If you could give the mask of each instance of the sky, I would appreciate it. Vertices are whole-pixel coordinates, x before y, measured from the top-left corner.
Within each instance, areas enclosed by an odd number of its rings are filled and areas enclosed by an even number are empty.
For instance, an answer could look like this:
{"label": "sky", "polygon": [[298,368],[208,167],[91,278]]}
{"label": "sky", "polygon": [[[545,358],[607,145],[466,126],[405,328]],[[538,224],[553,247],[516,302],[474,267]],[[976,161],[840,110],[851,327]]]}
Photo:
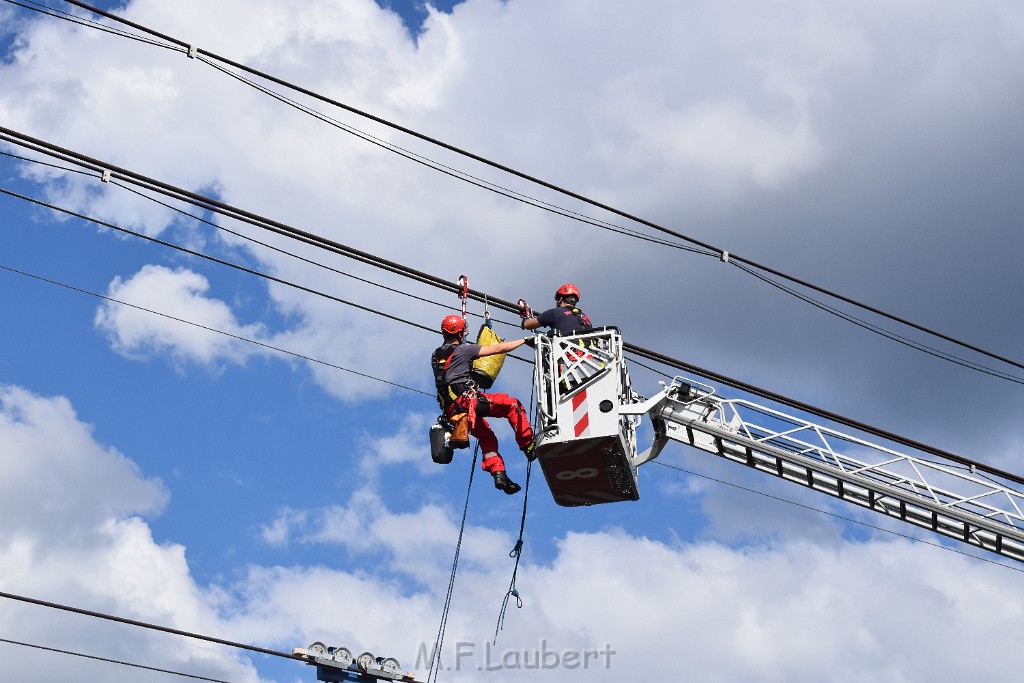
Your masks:
{"label": "sky", "polygon": [[[426,331],[462,305],[455,295],[227,219],[173,210],[99,178],[0,156],[0,187],[302,285],[297,289],[4,195],[0,197],[0,591],[287,652],[316,641],[395,658],[420,681],[442,616],[464,505],[468,512],[441,655],[443,680],[899,681],[1014,680],[1024,661],[1014,635],[1024,629],[1024,568],[673,443],[640,472],[640,501],[573,509],[557,507],[534,469],[514,598],[495,632],[511,577],[524,497],[496,492],[464,450],[446,467],[430,461],[426,430],[438,415],[427,361],[440,336]],[[1024,161],[1024,8],[1011,0],[685,2],[269,0],[131,0],[97,5],[149,28],[1020,363]],[[0,6],[0,125],[454,282],[463,274],[475,290],[542,308],[565,281],[581,288],[581,308],[598,324],[618,325],[626,341],[1010,472],[1024,474],[1021,384],[941,360],[826,313],[719,260],[574,221],[459,181],[346,132],[344,125],[503,187],[630,230],[653,230],[324,103],[281,92],[337,121],[332,126],[182,54],[2,2]],[[18,645],[15,641],[239,683],[315,681],[313,667],[5,599],[0,615],[0,645],[7,677],[22,681],[163,681],[177,677]],[[895,333],[1016,376],[1023,371],[854,309],[841,308]],[[507,361],[496,388],[531,402],[531,365]],[[676,371],[647,362],[629,366],[635,390],[649,397]],[[504,423],[495,426],[513,478],[525,484],[526,468]],[[506,339],[522,335],[511,314],[497,311],[494,329]],[[54,0],[45,4],[83,17],[84,11]],[[475,326],[484,306],[470,301]]]}

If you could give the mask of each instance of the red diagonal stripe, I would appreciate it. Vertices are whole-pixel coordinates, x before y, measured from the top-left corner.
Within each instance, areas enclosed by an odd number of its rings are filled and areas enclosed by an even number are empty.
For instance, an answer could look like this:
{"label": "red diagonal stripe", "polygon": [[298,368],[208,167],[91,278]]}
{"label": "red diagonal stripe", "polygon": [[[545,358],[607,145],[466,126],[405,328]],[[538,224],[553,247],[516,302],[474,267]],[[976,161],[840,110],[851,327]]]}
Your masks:
{"label": "red diagonal stripe", "polygon": [[575,425],[575,435],[580,436],[588,428],[589,424],[589,411],[582,416],[582,417]]}
{"label": "red diagonal stripe", "polygon": [[586,389],[576,394],[572,397],[572,405],[574,412],[586,399]]}

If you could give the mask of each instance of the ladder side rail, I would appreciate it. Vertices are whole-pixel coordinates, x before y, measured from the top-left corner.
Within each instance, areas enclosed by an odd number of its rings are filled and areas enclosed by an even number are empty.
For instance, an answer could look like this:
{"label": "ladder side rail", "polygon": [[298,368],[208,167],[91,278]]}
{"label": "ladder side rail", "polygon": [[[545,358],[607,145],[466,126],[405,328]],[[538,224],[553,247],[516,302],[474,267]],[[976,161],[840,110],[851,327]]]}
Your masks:
{"label": "ladder side rail", "polygon": [[537,411],[541,418],[541,422],[545,427],[557,423],[558,384],[554,379],[554,372],[555,362],[553,346],[549,337],[542,335],[537,335],[535,349],[535,365],[534,370],[536,391],[538,395],[537,406]]}
{"label": "ladder side rail", "polygon": [[[766,444],[751,443],[745,444],[769,460],[777,459],[806,469],[809,474],[809,486],[815,490],[849,502],[859,502],[844,495],[845,486],[825,487],[814,477],[813,472],[833,479],[846,485],[859,486],[866,490],[868,503],[861,506],[901,519],[942,534],[1024,562],[1024,529],[968,510],[938,506],[927,498],[870,477],[842,472],[819,460],[800,456],[791,457],[791,453]],[[720,446],[716,452],[721,456],[750,465],[750,461],[729,457],[726,439],[735,439],[736,435],[719,435],[705,425],[690,424],[693,429],[718,438]],[[942,513],[962,526],[953,529],[947,528],[951,524],[907,509],[907,504],[922,508],[934,514]],[[790,481],[795,480],[777,472],[777,468],[764,464],[760,467],[753,463],[754,468]],[[972,541],[979,531],[987,532],[1000,540]],[[1007,538],[1017,542],[1016,551],[1010,546],[997,551],[995,546],[1007,546]],[[744,444],[735,443],[736,449],[742,453]],[[669,432],[669,438],[677,439]]]}
{"label": "ladder side rail", "polygon": [[[1009,520],[1013,519],[1024,521],[1017,499],[1024,500],[1024,494],[991,483],[935,463],[900,454],[880,463],[868,464],[832,451],[837,456],[839,468],[850,474],[875,474],[890,485],[897,486],[904,484],[915,495],[922,496],[918,488],[926,490],[935,502],[946,507],[964,506],[972,502],[978,507],[987,511],[986,516],[1004,516]],[[976,486],[980,486],[984,489],[976,494],[961,494],[940,487],[929,481],[919,467],[921,463],[927,464],[929,469],[946,476]],[[990,504],[976,502],[981,498],[1001,493],[1012,507],[1015,512],[1009,513],[1003,509]],[[904,463],[913,469],[919,479],[915,480],[905,475],[884,468],[894,463]],[[807,450],[814,453],[817,449],[812,445]],[[756,443],[770,443],[766,440],[761,439]],[[850,465],[858,465],[852,469],[844,469]],[[791,439],[792,442],[804,444],[798,440]],[[879,446],[876,450],[886,450]],[[982,514],[977,509],[974,514]],[[823,456],[822,461],[829,462]],[[756,430],[764,429],[754,426]],[[794,453],[800,452],[789,450]]]}
{"label": "ladder side rail", "polygon": [[[898,452],[886,447],[812,423],[805,423],[821,435],[829,434],[849,443],[865,447],[871,450],[889,454],[891,458],[882,462],[873,464],[861,462],[850,456],[841,454],[828,446],[828,452],[837,457],[837,463],[841,466],[858,465],[851,473],[859,473],[865,471],[881,471],[886,466],[898,462],[904,462],[918,474],[920,485],[930,490],[931,486],[921,470],[922,467],[955,479],[996,492],[1004,493],[1013,506],[1017,518],[1024,518],[1021,508],[1017,501],[1024,501],[1024,494],[1001,484],[955,469],[947,464],[924,459]],[[759,411],[766,411],[791,421],[804,422],[798,419],[741,399],[730,401],[738,405],[745,405]],[[966,500],[968,496],[942,491],[947,495],[951,495],[957,499]]]}
{"label": "ladder side rail", "polygon": [[[893,456],[886,464],[896,462],[921,463],[955,480],[966,482],[984,489],[980,495],[964,495],[943,489],[928,483],[919,468],[914,469],[922,479],[918,484],[930,492],[931,498],[898,484],[909,480],[905,475],[888,471],[876,464],[857,463],[863,466],[858,472],[849,472],[831,465],[827,461],[821,460],[834,477],[837,473],[852,481],[863,479],[892,489],[910,497],[911,501],[917,502],[928,501],[930,509],[959,510],[979,519],[990,519],[995,516],[1000,516],[1008,520],[1006,524],[1011,528],[1018,528],[1013,522],[1022,523],[1024,519],[1016,500],[1024,500],[1024,495],[1011,489],[972,477],[939,464],[914,458],[851,436],[823,428],[827,432],[852,443]],[[735,440],[739,435],[728,429],[717,429],[710,423],[693,420],[681,419],[671,410],[663,417],[669,420],[682,422],[713,437]],[[764,448],[770,455],[786,460],[796,459],[803,466],[807,466],[806,460],[818,463],[818,459],[797,456],[786,450],[762,441],[755,441],[748,438],[750,448]],[[1013,509],[1012,513],[976,499],[1002,493]],[[785,421],[800,423],[796,418],[781,414]],[[754,404],[754,408],[759,411],[778,412]],[[847,461],[858,462],[848,456],[842,456]],[[867,477],[868,473],[882,478]]]}

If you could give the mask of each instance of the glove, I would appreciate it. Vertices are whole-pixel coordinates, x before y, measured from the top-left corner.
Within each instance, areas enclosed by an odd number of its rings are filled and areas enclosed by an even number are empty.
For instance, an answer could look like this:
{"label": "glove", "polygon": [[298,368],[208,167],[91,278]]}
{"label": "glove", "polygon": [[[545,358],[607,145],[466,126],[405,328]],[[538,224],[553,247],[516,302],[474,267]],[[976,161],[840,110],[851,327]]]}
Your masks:
{"label": "glove", "polygon": [[519,313],[521,318],[525,321],[525,319],[533,317],[533,314],[531,309],[524,299],[519,299],[517,303],[520,308]]}
{"label": "glove", "polygon": [[536,336],[530,336],[523,339],[524,344],[531,348],[535,348],[536,344]]}

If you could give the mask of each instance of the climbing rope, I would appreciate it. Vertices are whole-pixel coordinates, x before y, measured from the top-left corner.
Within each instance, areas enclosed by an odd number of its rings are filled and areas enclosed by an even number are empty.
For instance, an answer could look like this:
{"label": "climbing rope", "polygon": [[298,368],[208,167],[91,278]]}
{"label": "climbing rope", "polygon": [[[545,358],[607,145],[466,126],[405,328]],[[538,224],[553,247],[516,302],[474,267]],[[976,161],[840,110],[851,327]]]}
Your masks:
{"label": "climbing rope", "polygon": [[[497,621],[495,633],[492,645],[496,645],[498,632],[503,629],[504,620],[510,597],[515,597],[517,609],[521,609],[523,604],[521,597],[515,585],[518,568],[521,556],[528,501],[529,488],[533,461],[527,461],[526,479],[523,491],[524,495],[522,513],[518,539],[508,556],[515,559],[515,561],[509,588],[504,597]],[[536,394],[536,383],[535,378],[531,385],[530,414],[534,414],[534,398]]]}
{"label": "climbing rope", "polygon": [[523,545],[523,536],[525,526],[529,487],[533,462],[528,462],[524,492],[524,500],[520,527],[518,540],[509,554],[515,561],[509,588],[504,597],[498,618],[494,638],[491,644],[496,644],[498,633],[502,629],[508,604],[511,597],[515,597],[517,608],[522,608],[523,604],[515,583]]}
{"label": "climbing rope", "polygon": [[452,564],[450,577],[446,596],[438,631],[428,669],[427,683],[432,680],[436,682],[440,667],[440,654],[442,646],[452,598],[467,516],[471,489],[476,467],[477,458],[479,451],[479,442],[475,448],[471,465],[465,503],[455,552]]}

